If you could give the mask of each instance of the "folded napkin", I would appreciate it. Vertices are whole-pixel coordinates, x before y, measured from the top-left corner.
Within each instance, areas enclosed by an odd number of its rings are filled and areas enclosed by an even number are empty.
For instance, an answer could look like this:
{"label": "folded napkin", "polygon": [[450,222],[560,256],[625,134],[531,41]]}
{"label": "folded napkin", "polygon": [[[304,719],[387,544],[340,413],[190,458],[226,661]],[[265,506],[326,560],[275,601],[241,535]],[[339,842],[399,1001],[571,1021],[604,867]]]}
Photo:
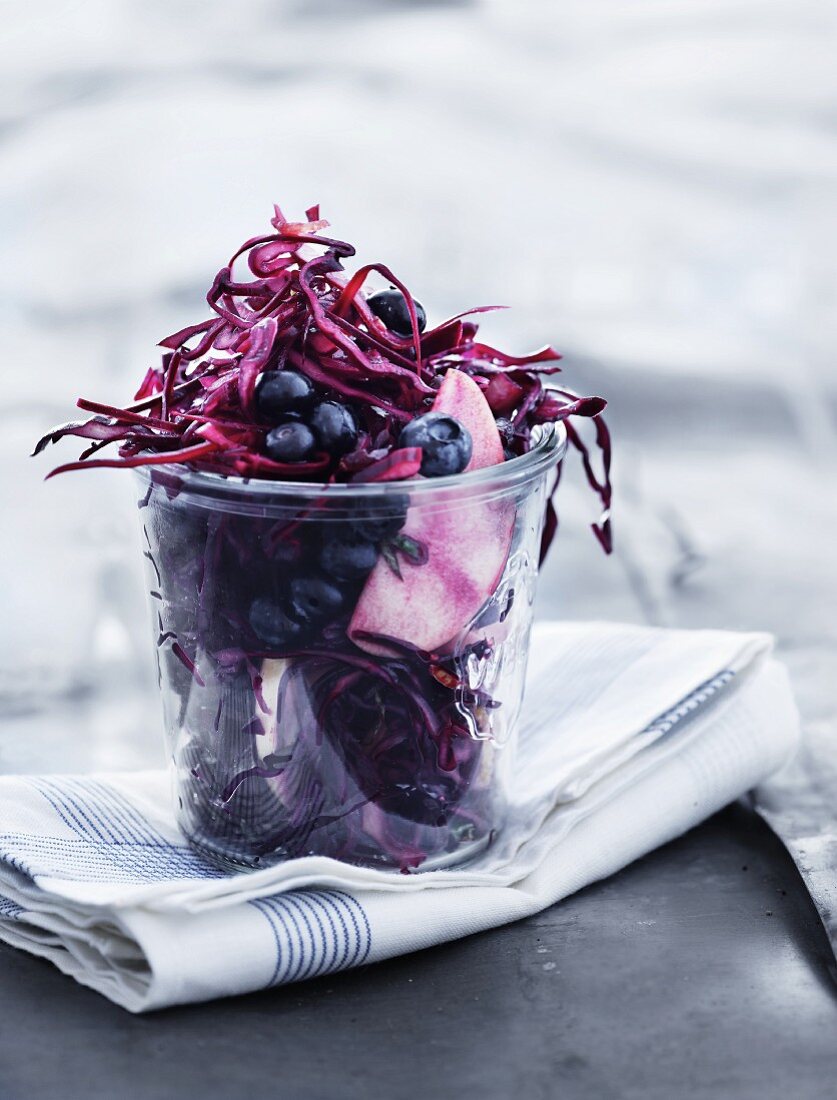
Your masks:
{"label": "folded napkin", "polygon": [[186,846],[173,823],[167,777],[161,773],[86,776],[10,777],[0,778],[0,935],[6,942],[52,960],[61,970],[134,1012],[256,990],[349,968],[450,940],[533,914],[684,832],[771,774],[790,757],[798,739],[798,720],[785,671],[771,657],[769,636],[673,631],[602,624],[542,624],[534,632],[519,757],[508,824],[492,846],[463,867],[409,875],[352,867],[324,858],[303,858],[247,874],[223,873]]}

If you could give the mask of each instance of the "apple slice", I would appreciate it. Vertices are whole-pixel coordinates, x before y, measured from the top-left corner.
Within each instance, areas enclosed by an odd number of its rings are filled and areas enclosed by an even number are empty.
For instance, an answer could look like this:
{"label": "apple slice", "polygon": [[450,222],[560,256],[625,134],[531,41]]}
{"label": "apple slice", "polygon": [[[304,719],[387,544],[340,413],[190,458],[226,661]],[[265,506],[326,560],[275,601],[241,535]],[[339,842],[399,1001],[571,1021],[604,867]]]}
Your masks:
{"label": "apple slice", "polygon": [[[349,627],[349,636],[361,648],[376,655],[393,655],[397,649],[369,636],[399,640],[426,651],[437,651],[462,634],[497,587],[508,557],[514,524],[514,505],[508,501],[474,501],[464,497],[445,504],[416,502],[409,509],[403,532],[427,548],[427,561],[418,566],[400,558],[401,579],[383,558],[378,561],[363,589]],[[474,447],[467,471],[504,462],[502,442],[491,410],[478,385],[462,371],[452,368],[445,376],[432,409],[456,417],[470,433]]]}
{"label": "apple slice", "polygon": [[459,420],[471,435],[473,447],[472,456],[466,468],[468,471],[502,463],[504,459],[502,441],[496,426],[494,415],[479,386],[467,374],[457,369],[451,369],[446,373],[434,403],[432,411],[445,413]]}

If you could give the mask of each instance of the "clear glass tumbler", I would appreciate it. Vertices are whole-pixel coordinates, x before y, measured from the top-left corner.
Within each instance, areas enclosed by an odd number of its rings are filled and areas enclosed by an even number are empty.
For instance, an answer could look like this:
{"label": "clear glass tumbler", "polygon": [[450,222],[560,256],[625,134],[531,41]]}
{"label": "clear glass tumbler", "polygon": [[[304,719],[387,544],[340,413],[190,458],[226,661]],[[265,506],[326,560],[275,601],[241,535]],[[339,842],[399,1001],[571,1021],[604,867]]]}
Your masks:
{"label": "clear glass tumbler", "polygon": [[563,456],[566,439],[562,427],[543,426],[528,454],[495,466],[445,478],[325,486],[235,479],[159,466],[141,470],[140,510],[165,726],[173,770],[179,825],[191,843],[223,866],[244,870],[307,854],[404,871],[432,869],[464,861],[486,846],[502,824],[524,681],[541,535],[550,473]]}

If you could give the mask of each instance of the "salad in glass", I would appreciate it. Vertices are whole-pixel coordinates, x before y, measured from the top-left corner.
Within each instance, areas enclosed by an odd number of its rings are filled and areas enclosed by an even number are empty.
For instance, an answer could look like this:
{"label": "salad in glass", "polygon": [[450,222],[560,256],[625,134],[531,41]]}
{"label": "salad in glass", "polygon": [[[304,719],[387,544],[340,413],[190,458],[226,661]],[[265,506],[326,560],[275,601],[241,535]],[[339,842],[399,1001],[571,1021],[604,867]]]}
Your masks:
{"label": "salad in glass", "polygon": [[[316,206],[294,223],[275,208],[270,231],[246,241],[215,277],[207,296],[212,316],[163,339],[162,362],[148,370],[131,404],[121,407],[79,399],[88,417],[56,427],[38,443],[35,453],[69,435],[88,441],[80,458],[50,473],[117,465],[136,469],[157,664],[179,824],[190,842],[223,867],[245,870],[300,856],[321,856],[408,873],[461,863],[485,847],[503,823],[524,679],[537,569],[556,532],[553,498],[567,445],[576,450],[603,512],[592,530],[610,552],[610,441],[600,397],[583,397],[543,382],[559,370],[553,348],[515,357],[480,340],[473,309],[428,328],[425,309],[382,263],[343,270],[355,248],[330,236]],[[578,428],[583,419],[591,423],[592,444]]]}

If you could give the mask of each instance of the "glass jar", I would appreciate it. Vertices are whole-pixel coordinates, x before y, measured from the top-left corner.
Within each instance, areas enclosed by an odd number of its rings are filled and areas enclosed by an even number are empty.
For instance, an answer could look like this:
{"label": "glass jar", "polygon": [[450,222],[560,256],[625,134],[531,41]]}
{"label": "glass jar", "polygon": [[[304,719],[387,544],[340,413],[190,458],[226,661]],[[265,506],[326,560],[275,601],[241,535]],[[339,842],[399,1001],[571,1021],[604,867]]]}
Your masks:
{"label": "glass jar", "polygon": [[457,864],[483,849],[502,825],[525,674],[540,542],[550,473],[562,458],[567,439],[562,427],[539,428],[531,452],[502,464],[450,477],[407,481],[322,485],[235,479],[168,466],[141,468],[140,512],[166,736],[173,766],[178,823],[191,844],[225,867],[254,868],[309,854],[407,872]]}

